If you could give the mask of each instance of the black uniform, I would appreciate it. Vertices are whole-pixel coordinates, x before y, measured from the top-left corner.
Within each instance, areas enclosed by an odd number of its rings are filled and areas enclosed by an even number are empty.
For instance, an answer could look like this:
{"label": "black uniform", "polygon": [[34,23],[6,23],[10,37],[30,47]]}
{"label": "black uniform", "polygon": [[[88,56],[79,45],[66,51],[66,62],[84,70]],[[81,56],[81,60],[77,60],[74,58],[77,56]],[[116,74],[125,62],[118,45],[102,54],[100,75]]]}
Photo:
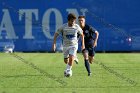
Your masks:
{"label": "black uniform", "polygon": [[94,56],[95,54],[95,47],[93,46],[96,36],[95,31],[98,31],[96,29],[91,26],[86,24],[84,28],[82,29],[83,31],[85,42],[85,49],[88,50],[89,54],[89,56]]}

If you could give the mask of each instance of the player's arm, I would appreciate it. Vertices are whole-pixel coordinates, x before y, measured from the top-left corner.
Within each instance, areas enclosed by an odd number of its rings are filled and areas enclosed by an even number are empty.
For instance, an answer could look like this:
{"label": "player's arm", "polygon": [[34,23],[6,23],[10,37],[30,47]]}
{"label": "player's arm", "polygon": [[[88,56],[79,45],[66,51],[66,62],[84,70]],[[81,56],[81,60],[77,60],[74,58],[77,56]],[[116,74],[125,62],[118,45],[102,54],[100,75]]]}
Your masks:
{"label": "player's arm", "polygon": [[94,40],[93,47],[96,47],[97,45],[97,44],[99,33],[94,27],[90,26],[89,30],[94,33],[95,33],[95,37],[96,36]]}
{"label": "player's arm", "polygon": [[57,33],[55,33],[54,36],[52,48],[53,51],[55,51],[56,47],[56,40],[59,34]]}
{"label": "player's arm", "polygon": [[96,29],[95,33],[96,35],[95,40],[93,46],[96,47],[97,45],[98,38],[99,34],[99,33]]}
{"label": "player's arm", "polygon": [[85,49],[84,37],[84,36],[83,32],[81,35],[82,45],[82,50]]}
{"label": "player's arm", "polygon": [[63,26],[59,27],[61,28],[57,28],[59,29],[55,32],[53,40],[52,50],[55,51],[56,49],[56,40],[60,33],[62,33],[63,29]]}

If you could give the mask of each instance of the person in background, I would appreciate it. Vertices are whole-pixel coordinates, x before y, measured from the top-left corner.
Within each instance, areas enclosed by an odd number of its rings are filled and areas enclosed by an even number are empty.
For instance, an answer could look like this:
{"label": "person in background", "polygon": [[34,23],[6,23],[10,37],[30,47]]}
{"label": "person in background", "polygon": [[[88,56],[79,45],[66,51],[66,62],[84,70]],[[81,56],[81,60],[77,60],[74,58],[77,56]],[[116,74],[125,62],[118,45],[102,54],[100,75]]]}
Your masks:
{"label": "person in background", "polygon": [[92,75],[91,74],[90,65],[90,63],[91,65],[94,59],[95,53],[95,47],[96,49],[98,39],[99,33],[96,29],[91,26],[87,24],[86,23],[85,16],[81,15],[78,17],[79,24],[83,31],[85,43],[85,49],[82,51],[83,53],[85,64],[86,70],[87,68],[88,76]]}

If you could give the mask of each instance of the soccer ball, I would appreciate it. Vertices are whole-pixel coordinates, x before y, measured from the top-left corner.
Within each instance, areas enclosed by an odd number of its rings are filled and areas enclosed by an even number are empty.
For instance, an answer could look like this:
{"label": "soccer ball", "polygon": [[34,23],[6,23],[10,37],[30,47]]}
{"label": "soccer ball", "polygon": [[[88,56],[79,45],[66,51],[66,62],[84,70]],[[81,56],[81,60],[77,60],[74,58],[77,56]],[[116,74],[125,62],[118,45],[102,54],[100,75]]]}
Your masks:
{"label": "soccer ball", "polygon": [[72,70],[68,69],[64,71],[64,76],[67,77],[71,77],[72,75]]}

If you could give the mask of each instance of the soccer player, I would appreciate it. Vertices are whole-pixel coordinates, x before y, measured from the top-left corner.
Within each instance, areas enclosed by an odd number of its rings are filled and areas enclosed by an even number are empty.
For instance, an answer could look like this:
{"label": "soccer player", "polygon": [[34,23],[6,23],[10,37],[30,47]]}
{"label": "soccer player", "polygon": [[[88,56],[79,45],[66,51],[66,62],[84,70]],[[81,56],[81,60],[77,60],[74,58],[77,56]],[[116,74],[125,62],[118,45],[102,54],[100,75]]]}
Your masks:
{"label": "soccer player", "polygon": [[78,17],[79,24],[83,31],[85,43],[85,50],[81,52],[83,52],[83,53],[85,64],[85,66],[88,72],[88,76],[92,75],[91,74],[90,67],[89,63],[93,64],[92,63],[94,59],[95,53],[95,47],[97,46],[97,42],[99,34],[97,30],[91,26],[86,24],[85,20],[85,16],[82,16],[82,15]]}
{"label": "soccer player", "polygon": [[63,49],[64,61],[67,65],[66,70],[72,70],[73,63],[74,61],[74,57],[75,57],[77,52],[78,44],[77,34],[81,34],[80,35],[82,39],[82,49],[86,48],[85,47],[84,42],[84,37],[83,32],[81,28],[78,24],[74,23],[76,22],[76,16],[74,14],[70,13],[67,18],[68,22],[64,24],[58,29],[54,35],[53,45],[52,49],[53,47],[53,51],[55,51],[56,47],[56,40],[58,36],[58,35],[62,34],[63,44]]}

